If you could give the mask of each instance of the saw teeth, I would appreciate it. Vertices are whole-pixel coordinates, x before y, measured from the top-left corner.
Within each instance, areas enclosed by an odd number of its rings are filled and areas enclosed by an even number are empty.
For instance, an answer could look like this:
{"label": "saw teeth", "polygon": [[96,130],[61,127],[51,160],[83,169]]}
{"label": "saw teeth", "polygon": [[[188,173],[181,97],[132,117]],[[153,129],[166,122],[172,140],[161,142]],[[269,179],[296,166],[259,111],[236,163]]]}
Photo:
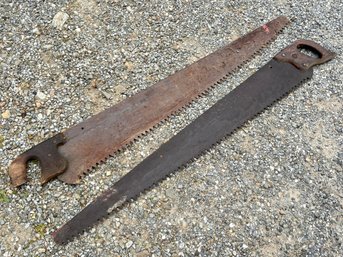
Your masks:
{"label": "saw teeth", "polygon": [[[225,82],[228,77],[234,73],[239,69],[240,69],[252,60],[257,54],[261,54],[263,49],[276,39],[277,35],[281,33],[283,31],[289,26],[290,22],[287,22],[284,27],[280,29],[275,32],[275,36],[271,37],[266,43],[261,45],[261,47],[254,52],[248,59],[239,64],[230,71],[222,78],[208,87],[208,92],[210,92],[210,90],[215,88]],[[165,123],[169,118],[170,117],[172,117],[181,111],[187,108],[189,108],[199,99],[203,97],[201,93],[199,95],[195,97],[186,104],[177,110],[176,110],[158,123],[149,128],[149,131],[152,131],[157,128],[161,125]],[[126,149],[127,146],[131,145],[134,141],[135,138],[139,141],[139,139],[146,135],[147,131],[145,131],[137,136],[133,139],[120,148],[115,150],[113,150],[113,155],[111,154],[110,154],[106,157],[111,157],[116,154],[121,152]],[[90,166],[87,170],[87,172],[90,168],[92,169],[96,169],[96,166],[100,164],[96,163],[95,164]]]}

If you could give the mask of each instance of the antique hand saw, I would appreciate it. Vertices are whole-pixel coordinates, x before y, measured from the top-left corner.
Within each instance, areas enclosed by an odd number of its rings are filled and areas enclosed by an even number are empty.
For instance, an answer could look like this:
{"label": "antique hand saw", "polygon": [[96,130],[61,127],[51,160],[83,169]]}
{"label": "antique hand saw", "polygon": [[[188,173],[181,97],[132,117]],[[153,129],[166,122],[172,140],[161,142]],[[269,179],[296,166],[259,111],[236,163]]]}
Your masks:
{"label": "antique hand saw", "polygon": [[19,186],[27,181],[27,161],[34,159],[39,161],[41,168],[41,184],[45,183],[56,176],[64,182],[74,184],[79,182],[81,177],[94,166],[106,160],[109,156],[122,148],[172,114],[176,112],[207,91],[252,57],[275,37],[289,22],[287,18],[282,16],[273,20],[209,55],[192,64],[150,87],[110,108],[70,128],[35,146],[17,157],[11,164],[9,168],[9,173],[13,186]]}
{"label": "antique hand saw", "polygon": [[[312,77],[314,65],[323,63],[333,58],[335,54],[325,49],[312,41],[304,40],[299,40],[283,50],[259,70],[218,102],[144,160],[85,208],[57,231],[53,233],[55,242],[61,244],[65,243],[108,215],[112,210],[116,209],[127,201],[136,197],[145,190],[151,187],[170,174],[186,164],[226,136],[232,133],[250,119],[285,95],[302,82]],[[299,48],[307,48],[318,54],[318,58],[311,57],[300,52]]]}

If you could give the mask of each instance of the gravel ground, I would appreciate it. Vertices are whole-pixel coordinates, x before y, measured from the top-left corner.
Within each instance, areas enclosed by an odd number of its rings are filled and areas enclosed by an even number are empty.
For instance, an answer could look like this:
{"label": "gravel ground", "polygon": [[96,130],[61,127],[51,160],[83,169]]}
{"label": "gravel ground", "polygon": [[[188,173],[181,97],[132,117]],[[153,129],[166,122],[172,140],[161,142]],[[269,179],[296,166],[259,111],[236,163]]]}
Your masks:
{"label": "gravel ground", "polygon": [[[116,0],[100,1],[89,0],[59,1],[0,1],[0,64],[2,76],[0,98],[0,256],[262,256],[343,256],[343,244],[342,97],[343,5],[341,1],[236,1],[120,1]],[[39,171],[36,164],[30,164],[30,182],[18,189],[10,187],[7,169],[11,160],[23,151],[56,133],[130,96],[280,14],[296,19],[275,42],[225,82],[124,151],[97,168],[77,186],[70,186],[56,180],[42,187],[38,183]],[[334,60],[315,69],[313,78],[291,94],[185,168],[119,211],[84,235],[65,246],[56,246],[50,236],[51,232],[71,218],[96,196],[126,173],[167,140],[240,83],[289,43],[298,38],[313,39],[339,54]]]}

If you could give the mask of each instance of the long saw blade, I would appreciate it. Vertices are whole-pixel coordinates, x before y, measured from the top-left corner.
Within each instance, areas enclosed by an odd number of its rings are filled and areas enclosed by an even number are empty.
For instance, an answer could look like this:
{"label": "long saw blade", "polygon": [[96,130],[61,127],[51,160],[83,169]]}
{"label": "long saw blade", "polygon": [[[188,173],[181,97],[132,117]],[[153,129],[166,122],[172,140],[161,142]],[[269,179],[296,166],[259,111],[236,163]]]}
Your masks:
{"label": "long saw blade", "polygon": [[37,159],[41,166],[41,183],[45,183],[58,175],[60,180],[72,184],[79,183],[81,177],[93,167],[105,160],[110,156],[130,143],[139,136],[145,133],[160,122],[179,110],[207,91],[251,58],[266,45],[275,38],[278,34],[289,22],[286,17],[281,16],[271,21],[220,49],[137,94],[57,135],[32,148],[19,156],[12,162],[9,168],[9,173],[13,185],[18,186],[26,182],[26,162],[31,159]]}
{"label": "long saw blade", "polygon": [[[53,233],[54,241],[60,245],[67,242],[108,215],[112,210],[116,209],[125,202],[136,197],[145,190],[151,187],[170,174],[186,164],[191,160],[196,157],[244,124],[247,120],[251,119],[263,110],[288,93],[303,81],[311,78],[313,71],[312,66],[325,62],[333,58],[335,54],[308,40],[299,40],[286,48],[259,70],[186,127],[124,176],[104,193],[97,198],[57,231]],[[319,54],[319,58],[310,57],[300,52],[299,48],[306,47]]]}

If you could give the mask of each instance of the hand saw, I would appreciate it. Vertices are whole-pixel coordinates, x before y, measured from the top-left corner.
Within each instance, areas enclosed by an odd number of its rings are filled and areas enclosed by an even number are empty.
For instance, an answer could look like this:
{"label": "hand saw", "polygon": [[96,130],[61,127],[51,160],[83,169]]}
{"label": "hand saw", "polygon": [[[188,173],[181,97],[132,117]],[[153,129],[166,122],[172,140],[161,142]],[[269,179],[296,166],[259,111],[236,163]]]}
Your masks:
{"label": "hand saw", "polygon": [[13,186],[19,186],[27,181],[27,161],[34,159],[39,161],[41,169],[41,184],[45,183],[56,176],[65,183],[78,184],[82,176],[94,166],[104,161],[110,156],[133,141],[137,137],[145,133],[160,122],[179,110],[201,95],[205,93],[237,68],[246,62],[274,38],[289,22],[286,17],[281,16],[273,20],[209,55],[203,58],[150,87],[110,108],[105,110],[35,146],[17,157],[11,164],[9,168],[9,173]]}
{"label": "hand saw", "polygon": [[[217,143],[226,136],[232,133],[247,121],[284,96],[303,81],[311,78],[313,73],[313,66],[330,60],[336,55],[312,41],[304,40],[298,40],[283,50],[254,74],[218,102],[144,160],[86,207],[68,222],[53,234],[55,242],[59,244],[65,243],[105,217],[111,212],[127,201],[134,198],[160,181],[170,174],[186,164]],[[318,54],[318,58],[311,57],[301,52],[298,48],[307,48]]]}

